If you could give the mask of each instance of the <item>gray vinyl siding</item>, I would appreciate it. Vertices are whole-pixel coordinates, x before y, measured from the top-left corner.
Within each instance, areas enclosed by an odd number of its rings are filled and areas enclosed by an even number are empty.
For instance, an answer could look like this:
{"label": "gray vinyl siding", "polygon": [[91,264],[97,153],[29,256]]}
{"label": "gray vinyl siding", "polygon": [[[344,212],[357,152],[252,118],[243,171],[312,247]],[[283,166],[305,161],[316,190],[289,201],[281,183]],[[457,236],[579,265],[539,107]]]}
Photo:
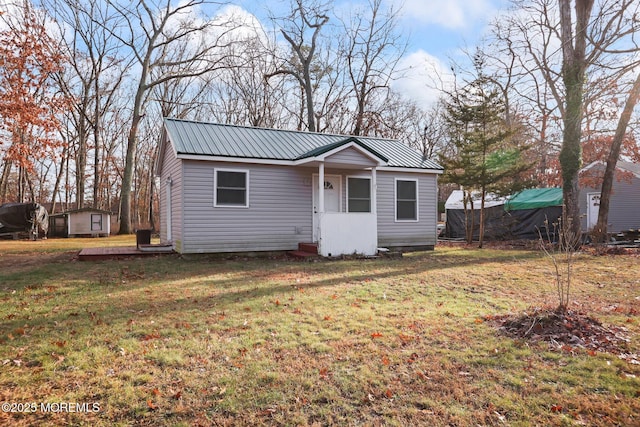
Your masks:
{"label": "gray vinyl siding", "polygon": [[[99,211],[85,211],[81,212],[70,212],[68,216],[69,226],[69,237],[80,235],[107,235],[110,224],[110,215]],[[92,229],[92,215],[100,215],[102,228],[100,229]]]}
{"label": "gray vinyl siding", "polygon": [[[184,176],[183,195],[184,214],[183,221],[184,227],[182,253],[267,251],[286,250],[296,249],[298,242],[307,242],[312,240],[311,169],[286,166],[256,165],[184,160],[183,165]],[[216,168],[227,170],[249,171],[248,207],[214,207],[214,172]]]}
{"label": "gray vinyl siding", "polygon": [[[613,188],[610,201],[610,206],[608,218],[608,232],[613,233],[640,228],[640,179],[634,176],[629,183],[625,180],[619,181],[614,178]],[[587,195],[590,193],[600,193],[600,188],[587,188],[580,189],[579,201],[581,217],[582,229],[586,232],[587,220]]]}
{"label": "gray vinyl siding", "polygon": [[182,214],[183,210],[182,197],[182,189],[183,181],[181,163],[182,161],[177,158],[172,149],[171,144],[165,144],[164,159],[160,176],[160,236],[161,242],[168,243],[167,232],[167,181],[170,177],[172,182],[171,191],[171,196],[172,210],[171,214],[172,236],[171,240],[174,244],[174,248],[179,252],[183,240],[182,233]]}
{"label": "gray vinyl siding", "polygon": [[[161,181],[161,238],[166,238],[166,179],[170,175],[173,181],[172,191],[173,209],[172,233],[176,251],[186,253],[243,252],[293,250],[299,242],[310,242],[312,238],[312,176],[318,173],[317,168],[187,160],[178,161],[169,151],[165,156]],[[436,174],[383,172],[379,171],[377,175],[378,188],[377,201],[379,245],[388,247],[401,246],[427,246],[436,244]],[[248,172],[248,207],[214,207],[214,175],[216,169],[243,171]],[[397,177],[404,179],[418,179],[418,195],[419,222],[395,222],[395,181]],[[326,174],[341,175],[342,201],[342,211],[347,209],[346,189],[347,176],[370,177],[370,171],[326,168]]]}
{"label": "gray vinyl siding", "polygon": [[[436,245],[437,209],[437,174],[378,172],[377,177],[378,192],[377,197],[378,231],[378,245],[382,247],[430,246]],[[418,222],[413,222],[396,221],[395,212],[395,179],[418,180]]]}
{"label": "gray vinyl siding", "polygon": [[[379,171],[377,175],[377,184],[378,246],[386,247],[432,246],[437,243],[437,174],[387,172]],[[395,179],[418,180],[418,222],[395,221]],[[343,212],[347,212],[347,177],[371,178],[370,171],[335,169],[328,169],[324,172],[330,175],[340,175],[342,183],[341,207]]]}
{"label": "gray vinyl siding", "polygon": [[354,148],[349,148],[328,157],[325,161],[335,165],[355,165],[365,167],[371,167],[376,165],[378,163],[366,156]]}

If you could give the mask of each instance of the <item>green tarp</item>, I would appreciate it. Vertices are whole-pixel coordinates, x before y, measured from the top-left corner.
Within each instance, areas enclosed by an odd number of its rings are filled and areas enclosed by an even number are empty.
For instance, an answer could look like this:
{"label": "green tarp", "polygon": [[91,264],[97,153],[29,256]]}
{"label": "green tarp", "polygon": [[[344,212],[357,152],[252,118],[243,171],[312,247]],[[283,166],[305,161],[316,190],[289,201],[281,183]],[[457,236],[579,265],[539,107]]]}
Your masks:
{"label": "green tarp", "polygon": [[563,194],[561,188],[541,188],[539,189],[526,189],[509,199],[504,206],[505,211],[509,211],[531,209],[536,209],[554,206],[562,206],[563,202]]}

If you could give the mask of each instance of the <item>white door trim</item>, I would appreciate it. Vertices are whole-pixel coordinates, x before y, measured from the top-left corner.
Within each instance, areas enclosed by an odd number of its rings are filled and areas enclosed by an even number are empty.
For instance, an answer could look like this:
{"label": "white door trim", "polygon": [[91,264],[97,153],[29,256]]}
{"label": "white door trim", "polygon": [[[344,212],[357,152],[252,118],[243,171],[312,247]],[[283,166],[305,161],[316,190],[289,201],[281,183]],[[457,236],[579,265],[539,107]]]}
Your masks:
{"label": "white door trim", "polygon": [[166,195],[167,203],[166,210],[167,208],[166,215],[166,234],[167,232],[166,238],[168,242],[172,242],[172,193],[171,189],[172,185],[172,181],[168,180],[166,184]]}
{"label": "white door trim", "polygon": [[[313,225],[312,223],[313,231],[313,241],[317,243],[319,236],[319,232],[318,207],[315,202],[319,197],[319,174],[315,173],[312,176],[312,209]],[[324,174],[325,181],[329,178],[337,179],[338,183],[338,211],[342,213],[342,175],[334,174]],[[327,203],[326,199],[324,204],[326,212]]]}
{"label": "white door trim", "polygon": [[[599,192],[594,192],[590,193],[587,193],[587,230],[591,230],[595,227],[597,223],[600,203],[600,199],[601,193]],[[596,206],[593,201],[597,196],[597,209],[594,207]]]}

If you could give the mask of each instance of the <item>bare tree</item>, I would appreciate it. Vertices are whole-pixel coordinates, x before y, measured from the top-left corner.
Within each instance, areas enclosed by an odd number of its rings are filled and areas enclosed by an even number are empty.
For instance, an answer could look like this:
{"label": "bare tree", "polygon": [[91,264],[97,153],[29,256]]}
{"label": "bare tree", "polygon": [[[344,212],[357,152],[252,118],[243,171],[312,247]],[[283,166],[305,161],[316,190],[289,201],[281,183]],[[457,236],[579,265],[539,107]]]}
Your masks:
{"label": "bare tree", "polygon": [[[493,25],[500,51],[516,59],[516,66],[513,70],[517,83],[512,89],[524,100],[537,105],[536,122],[531,122],[532,129],[537,129],[541,146],[556,149],[552,141],[555,134],[562,134],[559,161],[568,220],[575,234],[580,226],[578,198],[578,173],[582,166],[582,146],[597,132],[612,132],[623,113],[616,103],[616,99],[627,98],[637,71],[637,35],[640,23],[637,18],[640,6],[633,0],[574,1],[568,0],[512,0],[517,12],[502,17]],[[545,155],[540,165],[548,173],[553,168],[550,156]],[[586,133],[592,121],[597,118],[608,123]]]}
{"label": "bare tree", "polygon": [[86,178],[90,151],[93,150],[93,169],[92,202],[94,208],[105,207],[100,200],[100,188],[105,178],[101,168],[106,141],[102,140],[102,129],[108,126],[109,111],[119,99],[118,95],[130,63],[119,53],[120,43],[107,29],[115,23],[109,3],[69,0],[48,0],[43,3],[52,19],[58,23],[58,28],[65,43],[66,54],[71,60],[66,70],[58,75],[58,84],[65,93],[76,100],[68,117],[72,124],[73,143],[71,148],[75,159],[76,204],[78,208],[83,207],[85,202]]}
{"label": "bare tree", "polygon": [[585,74],[589,63],[587,57],[588,31],[594,0],[579,0],[574,3],[574,10],[572,10],[571,0],[559,0],[560,16],[560,36],[562,52],[562,69],[561,73],[565,91],[563,123],[563,140],[559,158],[562,171],[564,205],[566,222],[564,227],[571,227],[571,233],[579,234],[580,228],[578,174],[582,164],[582,155],[581,144],[584,101]]}
{"label": "bare tree", "polygon": [[349,22],[343,22],[344,31],[346,35],[342,55],[346,58],[348,74],[352,92],[356,103],[354,123],[351,133],[355,135],[367,135],[367,118],[371,118],[370,112],[374,111],[377,106],[371,105],[375,92],[382,91],[388,91],[390,82],[400,59],[405,52],[407,44],[406,40],[398,30],[399,11],[392,8],[382,10],[382,0],[369,0],[367,5],[369,9],[356,11],[350,18]]}
{"label": "bare tree", "polygon": [[316,114],[314,104],[314,88],[318,85],[313,73],[319,71],[313,69],[319,43],[319,38],[322,28],[329,20],[328,12],[330,4],[314,1],[310,3],[302,0],[294,0],[290,15],[282,19],[283,27],[279,30],[292,49],[292,55],[286,57],[282,60],[283,64],[275,71],[266,76],[270,78],[283,74],[291,76],[297,80],[301,88],[303,104],[306,114],[306,126],[308,131],[313,132],[317,131],[316,121]]}
{"label": "bare tree", "polygon": [[621,149],[632,114],[633,110],[640,99],[640,71],[632,86],[617,125],[612,144],[606,162],[606,166],[602,184],[599,210],[595,233],[595,236],[601,240],[605,240],[607,234],[608,222],[608,217],[610,206],[610,202],[616,165],[619,158]]}
{"label": "bare tree", "polygon": [[[221,122],[260,127],[286,126],[285,108],[288,98],[285,78],[265,78],[276,70],[276,62],[273,54],[275,42],[266,39],[266,35],[259,33],[234,46],[235,54],[227,59],[227,67],[216,74],[212,90],[208,93],[210,107],[214,116]],[[236,58],[243,58],[239,62]]]}
{"label": "bare tree", "polygon": [[120,205],[120,234],[132,233],[131,214],[132,191],[137,145],[138,130],[150,97],[150,90],[167,81],[203,75],[219,67],[222,55],[221,48],[233,43],[226,35],[233,29],[233,24],[195,16],[198,9],[205,4],[220,4],[201,0],[188,0],[175,5],[169,0],[142,0],[126,6],[114,0],[108,0],[120,20],[119,25],[108,28],[112,35],[118,38],[124,47],[129,50],[135,59],[138,68],[139,75],[134,93],[130,126],[128,134],[123,174]]}

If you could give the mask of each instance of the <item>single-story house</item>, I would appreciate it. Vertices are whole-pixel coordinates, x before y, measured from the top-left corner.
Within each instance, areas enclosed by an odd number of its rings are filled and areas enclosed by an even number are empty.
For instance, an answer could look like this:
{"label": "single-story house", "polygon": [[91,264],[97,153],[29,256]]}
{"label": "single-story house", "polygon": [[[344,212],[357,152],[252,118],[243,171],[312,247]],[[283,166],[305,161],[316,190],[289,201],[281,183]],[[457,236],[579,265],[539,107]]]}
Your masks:
{"label": "single-story house", "polygon": [[112,213],[108,211],[91,208],[81,208],[49,216],[49,235],[52,237],[80,237],[84,236],[101,237],[109,237],[111,230],[111,223]]}
{"label": "single-story house", "polygon": [[[616,176],[613,182],[608,219],[608,232],[617,233],[640,228],[640,164],[623,161],[618,161],[616,167]],[[601,185],[594,185],[594,182],[600,182],[606,165],[599,161],[587,165],[581,172],[582,180],[590,184],[582,185],[580,189],[579,203],[583,231],[591,231],[597,222],[600,203]]]}
{"label": "single-story house", "polygon": [[185,253],[253,252],[294,250],[301,243],[315,243],[321,256],[352,254],[374,255],[379,248],[433,248],[437,239],[437,178],[443,171],[441,166],[396,140],[236,126],[165,118],[156,169],[160,182],[160,237],[162,243],[172,242],[175,251]]}

